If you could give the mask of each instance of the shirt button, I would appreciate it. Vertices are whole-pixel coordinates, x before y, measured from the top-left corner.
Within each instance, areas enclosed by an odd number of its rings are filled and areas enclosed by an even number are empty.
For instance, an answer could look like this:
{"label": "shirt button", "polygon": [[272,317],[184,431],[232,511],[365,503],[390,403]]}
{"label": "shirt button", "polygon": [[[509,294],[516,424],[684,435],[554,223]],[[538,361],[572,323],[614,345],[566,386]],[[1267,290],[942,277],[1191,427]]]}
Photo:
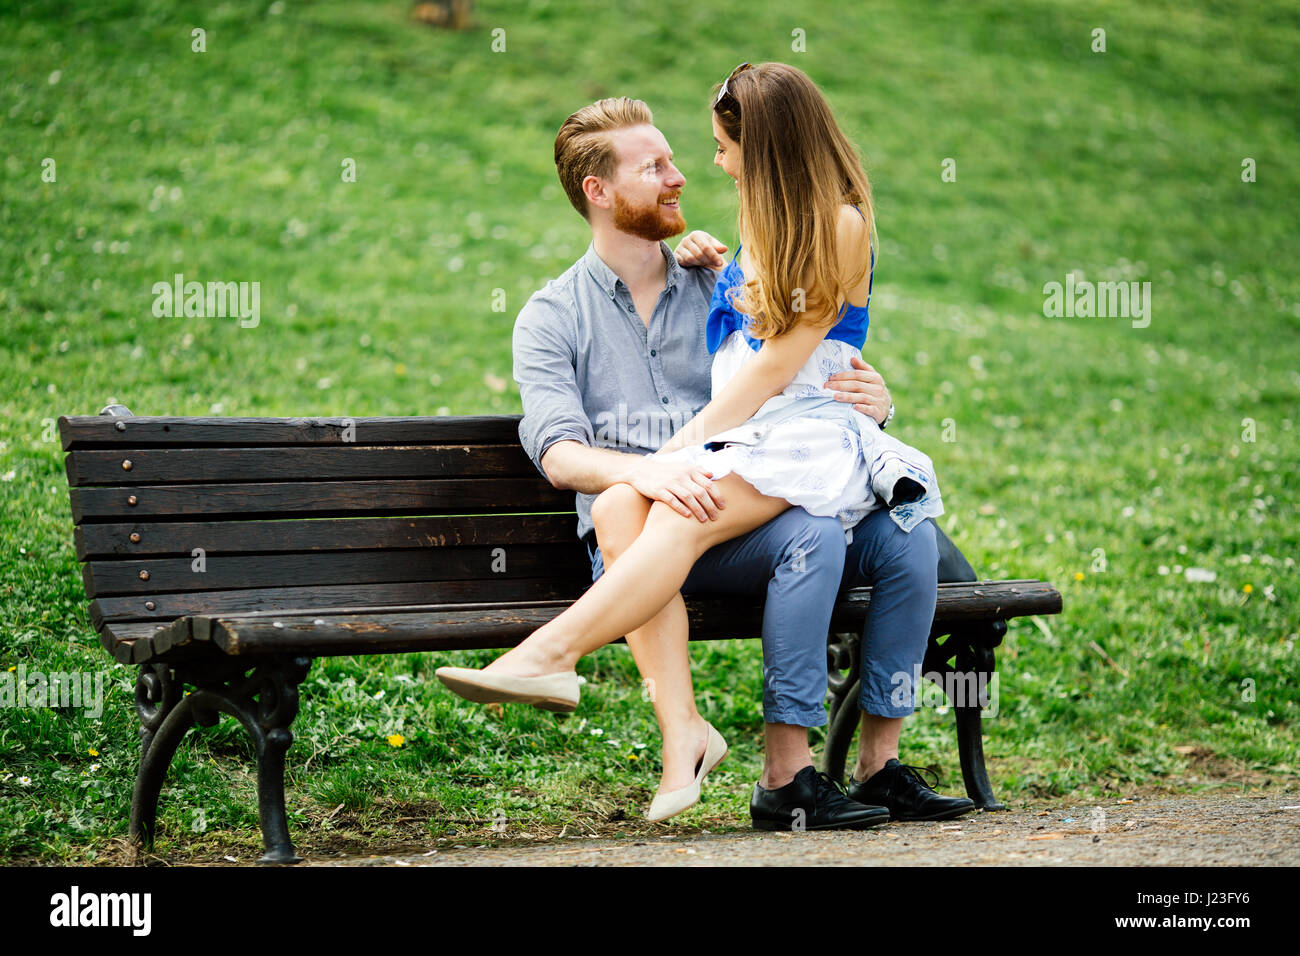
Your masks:
{"label": "shirt button", "polygon": [[668,397],[664,396],[663,398],[662,396],[662,403],[667,404],[669,400]]}
{"label": "shirt button", "polygon": [[652,357],[656,356],[657,353],[655,349],[651,349],[650,352],[650,356]]}

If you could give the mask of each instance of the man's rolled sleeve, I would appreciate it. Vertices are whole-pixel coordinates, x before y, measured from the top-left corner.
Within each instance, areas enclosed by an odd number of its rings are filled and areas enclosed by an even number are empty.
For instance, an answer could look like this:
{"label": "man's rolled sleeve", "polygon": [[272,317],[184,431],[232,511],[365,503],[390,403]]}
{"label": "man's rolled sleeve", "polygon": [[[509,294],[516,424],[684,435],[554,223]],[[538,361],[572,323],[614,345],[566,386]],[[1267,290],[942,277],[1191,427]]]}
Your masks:
{"label": "man's rolled sleeve", "polygon": [[585,411],[577,381],[577,343],[572,340],[573,327],[568,318],[552,304],[533,298],[523,307],[516,321],[512,341],[515,380],[519,386],[523,409],[519,430],[521,445],[540,473],[549,479],[541,463],[542,455],[558,441],[576,440],[590,447],[595,443],[593,429]]}

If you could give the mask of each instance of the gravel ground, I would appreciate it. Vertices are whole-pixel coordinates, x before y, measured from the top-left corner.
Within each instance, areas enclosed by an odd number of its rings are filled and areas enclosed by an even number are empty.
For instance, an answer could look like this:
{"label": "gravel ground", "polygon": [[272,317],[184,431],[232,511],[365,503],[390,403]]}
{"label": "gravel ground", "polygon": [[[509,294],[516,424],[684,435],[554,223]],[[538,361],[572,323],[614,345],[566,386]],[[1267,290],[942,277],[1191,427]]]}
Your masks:
{"label": "gravel ground", "polygon": [[507,838],[485,846],[459,846],[441,842],[423,853],[307,861],[308,865],[343,866],[737,866],[792,865],[872,866],[889,865],[1079,865],[1300,866],[1300,793],[1286,793],[1273,796],[1236,795],[1171,797],[1038,810],[1019,810],[971,814],[954,821],[931,823],[892,823],[871,831],[699,834],[633,839],[554,838],[512,844]]}

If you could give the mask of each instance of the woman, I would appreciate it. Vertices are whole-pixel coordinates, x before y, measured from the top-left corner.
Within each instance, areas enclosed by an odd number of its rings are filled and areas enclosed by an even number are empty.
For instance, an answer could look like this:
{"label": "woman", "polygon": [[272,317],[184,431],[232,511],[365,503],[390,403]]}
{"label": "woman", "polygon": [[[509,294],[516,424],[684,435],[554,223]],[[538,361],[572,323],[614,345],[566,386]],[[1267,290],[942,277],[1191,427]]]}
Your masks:
{"label": "woman", "polygon": [[[591,512],[606,572],[577,603],[485,669],[438,668],[437,675],[450,689],[474,701],[524,701],[550,710],[573,710],[578,700],[577,658],[651,621],[686,642],[685,609],[678,591],[698,557],[714,545],[745,534],[797,503],[813,514],[838,515],[847,532],[870,511],[885,505],[903,530],[943,511],[932,467],[926,456],[884,435],[871,419],[834,399],[820,384],[848,367],[865,340],[873,254],[870,186],[860,163],[815,85],[799,70],[782,64],[742,65],[721,85],[712,104],[717,163],[737,182],[741,249],[718,283],[709,316],[707,345],[714,352],[712,401],[655,454],[688,457],[710,474],[727,505],[716,520],[701,523],[645,498],[630,485],[616,484],[599,496]],[[726,754],[726,743],[694,710],[687,670],[670,696],[691,703],[670,713],[655,707],[664,738],[664,775],[647,817],[662,820],[697,802],[701,780]]]}

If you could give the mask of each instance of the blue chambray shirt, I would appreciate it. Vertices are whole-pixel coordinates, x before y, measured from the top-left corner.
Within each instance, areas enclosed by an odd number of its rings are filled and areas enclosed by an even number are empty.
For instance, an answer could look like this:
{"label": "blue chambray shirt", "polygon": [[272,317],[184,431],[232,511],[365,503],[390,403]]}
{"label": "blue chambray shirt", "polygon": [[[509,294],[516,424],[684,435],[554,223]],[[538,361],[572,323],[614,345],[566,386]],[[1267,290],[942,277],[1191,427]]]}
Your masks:
{"label": "blue chambray shirt", "polygon": [[[666,283],[647,326],[637,314],[629,289],[595,252],[594,242],[580,260],[529,298],[516,320],[513,335],[514,377],[520,389],[524,415],[518,430],[522,446],[542,475],[541,457],[555,442],[568,440],[640,454],[653,453],[710,401],[711,361],[705,342],[706,321],[717,273],[708,268],[681,268],[666,243],[659,243],[667,265]],[[576,494],[579,537],[592,530],[590,511],[595,495]]]}

